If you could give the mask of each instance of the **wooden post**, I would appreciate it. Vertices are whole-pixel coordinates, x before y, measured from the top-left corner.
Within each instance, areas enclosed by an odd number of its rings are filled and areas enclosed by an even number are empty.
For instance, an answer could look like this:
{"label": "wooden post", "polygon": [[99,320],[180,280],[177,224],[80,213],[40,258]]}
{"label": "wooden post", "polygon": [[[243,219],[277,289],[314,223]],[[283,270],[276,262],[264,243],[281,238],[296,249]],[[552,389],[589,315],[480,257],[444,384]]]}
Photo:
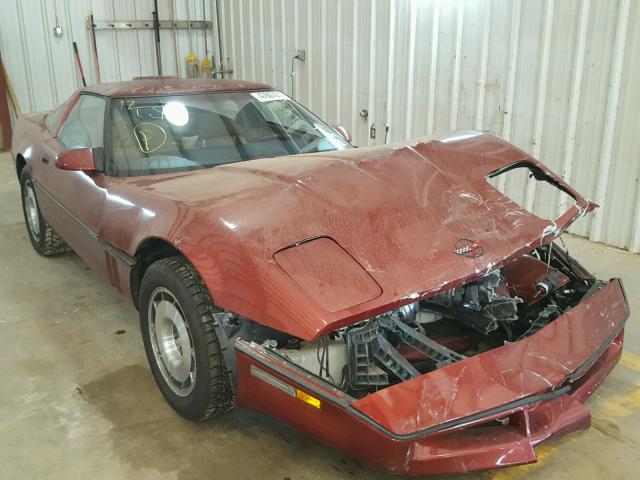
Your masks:
{"label": "wooden post", "polygon": [[4,65],[0,57],[0,130],[1,134],[0,149],[1,150],[9,149],[11,145],[12,129],[8,101],[8,88],[5,79]]}

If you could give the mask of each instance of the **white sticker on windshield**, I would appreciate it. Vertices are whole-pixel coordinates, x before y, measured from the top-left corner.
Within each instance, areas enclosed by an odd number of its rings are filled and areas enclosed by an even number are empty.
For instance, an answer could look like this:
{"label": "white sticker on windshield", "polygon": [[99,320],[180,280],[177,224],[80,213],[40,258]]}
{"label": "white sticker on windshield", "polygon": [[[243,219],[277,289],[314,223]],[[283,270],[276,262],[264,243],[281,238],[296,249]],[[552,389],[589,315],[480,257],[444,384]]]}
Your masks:
{"label": "white sticker on windshield", "polygon": [[250,94],[260,102],[265,102],[279,100],[288,100],[288,97],[283,93],[279,91],[262,91],[258,92],[253,92]]}

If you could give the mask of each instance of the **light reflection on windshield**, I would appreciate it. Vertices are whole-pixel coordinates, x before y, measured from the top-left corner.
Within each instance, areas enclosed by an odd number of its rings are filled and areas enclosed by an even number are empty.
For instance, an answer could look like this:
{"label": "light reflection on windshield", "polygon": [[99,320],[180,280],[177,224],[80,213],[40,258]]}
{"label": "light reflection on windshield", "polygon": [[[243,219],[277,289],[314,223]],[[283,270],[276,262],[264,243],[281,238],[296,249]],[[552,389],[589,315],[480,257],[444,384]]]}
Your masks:
{"label": "light reflection on windshield", "polygon": [[162,112],[167,121],[174,125],[178,127],[182,127],[186,125],[189,121],[189,114],[187,109],[183,103],[178,101],[170,101],[164,105]]}

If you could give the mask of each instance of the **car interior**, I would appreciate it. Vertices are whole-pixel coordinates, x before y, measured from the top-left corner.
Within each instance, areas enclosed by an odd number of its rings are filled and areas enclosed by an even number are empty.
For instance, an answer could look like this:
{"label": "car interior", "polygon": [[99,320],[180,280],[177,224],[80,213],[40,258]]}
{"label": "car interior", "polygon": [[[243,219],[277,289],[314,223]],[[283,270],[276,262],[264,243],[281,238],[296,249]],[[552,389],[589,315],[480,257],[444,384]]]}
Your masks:
{"label": "car interior", "polygon": [[[198,107],[192,102],[184,102],[184,122],[172,122],[163,112],[165,102],[124,105],[115,100],[111,109],[111,157],[108,163],[109,174],[116,176],[133,176],[199,169],[247,160],[319,151],[336,150],[335,143],[327,139],[323,131],[318,132],[318,125],[296,118],[297,112],[287,112],[287,107],[282,107],[279,115],[271,114],[273,110],[260,109],[251,101],[244,100],[231,103],[203,101]],[[287,122],[287,115],[293,122]]]}

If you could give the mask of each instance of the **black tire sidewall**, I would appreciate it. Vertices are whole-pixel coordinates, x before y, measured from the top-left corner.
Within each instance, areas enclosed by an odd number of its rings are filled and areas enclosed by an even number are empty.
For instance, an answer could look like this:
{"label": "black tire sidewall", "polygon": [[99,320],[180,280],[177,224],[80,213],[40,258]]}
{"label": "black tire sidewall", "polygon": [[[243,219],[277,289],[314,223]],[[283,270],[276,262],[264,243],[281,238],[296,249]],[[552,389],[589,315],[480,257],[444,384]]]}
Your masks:
{"label": "black tire sidewall", "polygon": [[[207,338],[198,315],[197,306],[192,294],[183,280],[164,263],[158,262],[148,269],[143,279],[140,292],[140,312],[141,332],[148,361],[154,377],[164,397],[176,412],[187,418],[195,420],[201,418],[208,406],[210,395],[210,370]],[[195,351],[196,365],[196,381],[192,391],[187,397],[182,397],[173,392],[165,380],[158,366],[151,342],[148,321],[148,307],[151,294],[158,287],[163,287],[169,290],[177,300],[188,324]]]}
{"label": "black tire sidewall", "polygon": [[[26,167],[24,167],[20,175],[21,195],[21,199],[24,219],[29,238],[33,247],[40,255],[44,255],[45,251],[44,242],[44,236],[47,225],[41,213],[35,188],[35,183],[32,178]],[[30,226],[26,209],[25,198],[25,192],[27,184],[31,184],[32,190],[33,188],[40,228],[40,233],[38,239],[35,238]]]}

